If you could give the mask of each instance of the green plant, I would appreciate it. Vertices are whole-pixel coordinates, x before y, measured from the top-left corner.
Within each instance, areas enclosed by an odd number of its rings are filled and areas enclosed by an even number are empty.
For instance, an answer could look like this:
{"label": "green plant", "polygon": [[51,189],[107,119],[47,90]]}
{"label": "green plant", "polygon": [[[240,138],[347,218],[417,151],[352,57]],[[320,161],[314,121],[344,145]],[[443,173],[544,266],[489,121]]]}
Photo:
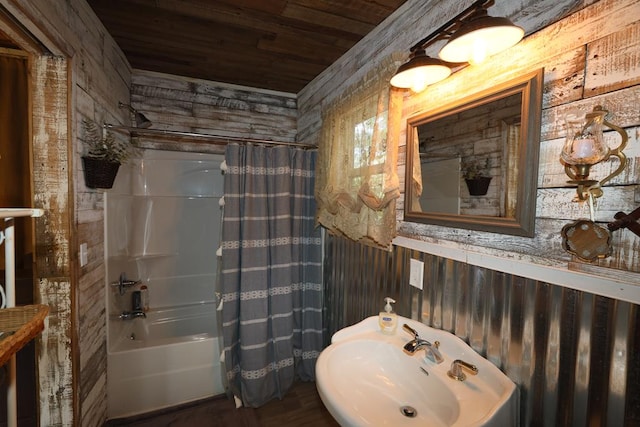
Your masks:
{"label": "green plant", "polygon": [[83,122],[84,133],[85,133],[83,141],[87,148],[86,153],[86,157],[100,159],[114,163],[122,163],[126,161],[130,154],[130,145],[127,140],[115,138],[112,132],[108,130],[103,133],[103,130],[96,125],[96,123],[88,119],[84,119]]}
{"label": "green plant", "polygon": [[491,176],[489,172],[490,168],[490,161],[488,157],[483,160],[472,158],[462,163],[462,172],[464,179],[474,179]]}

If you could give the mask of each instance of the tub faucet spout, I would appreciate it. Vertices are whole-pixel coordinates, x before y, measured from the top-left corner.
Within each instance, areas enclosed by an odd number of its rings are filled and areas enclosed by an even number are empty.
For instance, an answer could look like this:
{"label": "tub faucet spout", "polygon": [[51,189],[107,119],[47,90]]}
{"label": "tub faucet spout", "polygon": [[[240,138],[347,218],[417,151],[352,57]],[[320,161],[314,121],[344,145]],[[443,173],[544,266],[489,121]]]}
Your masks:
{"label": "tub faucet spout", "polygon": [[136,311],[125,311],[121,314],[119,316],[120,319],[125,320],[130,320],[135,318],[140,317],[146,318],[146,313],[142,311],[138,310],[134,310]]}

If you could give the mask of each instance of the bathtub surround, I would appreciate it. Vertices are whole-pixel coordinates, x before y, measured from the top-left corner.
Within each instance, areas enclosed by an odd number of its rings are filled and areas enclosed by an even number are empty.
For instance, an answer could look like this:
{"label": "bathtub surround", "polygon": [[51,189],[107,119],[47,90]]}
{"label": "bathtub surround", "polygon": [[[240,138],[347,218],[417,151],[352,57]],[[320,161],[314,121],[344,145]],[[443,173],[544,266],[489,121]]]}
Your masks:
{"label": "bathtub surround", "polygon": [[[108,328],[108,413],[110,418],[142,413],[224,393],[218,334],[216,286],[217,266],[216,249],[220,243],[221,200],[223,189],[223,176],[219,167],[223,160],[221,155],[144,150],[139,158],[133,159],[117,178],[115,188],[106,196],[107,275],[112,281],[123,271],[129,279],[140,279],[141,283],[124,289],[123,295],[116,286],[107,286]],[[119,315],[132,310],[132,295],[143,285],[147,287],[149,306],[146,316],[122,320]]]}
{"label": "bathtub surround", "polygon": [[275,398],[281,399],[297,377],[305,381],[314,380],[315,363],[323,345],[322,302],[322,250],[320,230],[314,226],[315,203],[313,192],[316,152],[286,147],[271,147],[230,144],[226,150],[225,195],[222,252],[223,319],[225,362],[230,391],[247,406],[258,407]]}

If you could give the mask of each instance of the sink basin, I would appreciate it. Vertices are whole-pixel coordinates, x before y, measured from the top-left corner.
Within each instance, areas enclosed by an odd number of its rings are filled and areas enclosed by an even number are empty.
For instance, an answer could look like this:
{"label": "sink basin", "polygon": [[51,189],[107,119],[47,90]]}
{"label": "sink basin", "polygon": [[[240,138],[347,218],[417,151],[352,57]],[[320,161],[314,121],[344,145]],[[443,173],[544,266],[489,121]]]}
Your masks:
{"label": "sink basin", "polygon": [[[322,401],[336,421],[343,427],[370,426],[508,426],[517,424],[517,397],[515,384],[490,362],[483,358],[455,335],[432,328],[410,319],[399,317],[397,331],[392,335],[386,335],[379,331],[378,318],[374,316],[334,334],[331,344],[319,356],[316,367],[316,385]],[[444,363],[438,364],[426,358],[424,351],[420,350],[412,356],[403,351],[403,346],[414,337],[401,329],[404,322],[416,330],[421,338],[434,342],[439,340]],[[454,380],[447,375],[452,361],[458,359],[478,366],[478,375],[468,375],[464,381]]]}

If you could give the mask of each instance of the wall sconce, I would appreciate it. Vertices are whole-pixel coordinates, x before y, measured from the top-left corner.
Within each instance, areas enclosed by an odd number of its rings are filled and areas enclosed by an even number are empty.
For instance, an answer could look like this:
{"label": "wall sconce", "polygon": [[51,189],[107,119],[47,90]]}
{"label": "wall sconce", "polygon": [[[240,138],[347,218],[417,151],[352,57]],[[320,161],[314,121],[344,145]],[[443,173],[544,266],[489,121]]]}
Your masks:
{"label": "wall sconce", "polygon": [[128,108],[131,113],[133,113],[136,125],[136,127],[142,129],[149,128],[153,123],[148,119],[143,114],[139,112],[130,105],[120,102],[118,104],[119,108]]}
{"label": "wall sconce", "polygon": [[[478,63],[488,57],[504,50],[518,43],[524,37],[524,30],[510,22],[507,18],[489,16],[486,9],[494,4],[494,0],[478,0],[465,10],[410,48],[411,55],[409,61],[400,66],[395,76],[391,79],[390,84],[395,87],[404,89],[411,88],[418,93],[428,85],[446,79],[451,73],[453,68],[462,63]],[[448,41],[439,53],[439,59],[427,56],[425,52],[427,47],[440,40]]]}
{"label": "wall sconce", "polygon": [[[601,186],[622,172],[628,164],[628,160],[622,151],[626,146],[628,139],[627,133],[621,128],[605,120],[608,111],[597,105],[593,111],[582,116],[572,113],[566,115],[567,135],[560,158],[561,162],[565,165],[565,172],[570,179],[569,184],[578,184],[577,192],[579,200],[586,200],[590,195],[597,198],[603,195]],[[600,181],[588,179],[591,167],[599,163],[607,161],[611,156],[618,157],[619,165],[617,169]],[[620,145],[614,149],[610,149],[603,136],[603,125],[619,133],[622,139]]]}

